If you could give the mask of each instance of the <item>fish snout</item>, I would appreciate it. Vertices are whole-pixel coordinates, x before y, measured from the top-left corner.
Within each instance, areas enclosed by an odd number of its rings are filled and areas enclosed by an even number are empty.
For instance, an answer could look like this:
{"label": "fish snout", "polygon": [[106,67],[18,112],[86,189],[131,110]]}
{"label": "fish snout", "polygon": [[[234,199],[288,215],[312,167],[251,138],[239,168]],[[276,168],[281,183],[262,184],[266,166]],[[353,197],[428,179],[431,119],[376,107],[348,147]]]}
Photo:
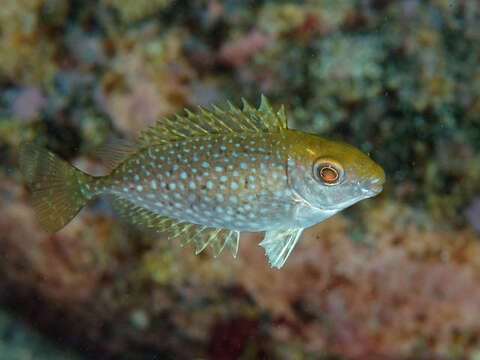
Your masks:
{"label": "fish snout", "polygon": [[363,182],[361,190],[368,197],[376,196],[377,195],[383,190],[383,186],[385,182],[385,173],[383,169],[382,169],[379,165],[377,170],[376,168],[375,175]]}

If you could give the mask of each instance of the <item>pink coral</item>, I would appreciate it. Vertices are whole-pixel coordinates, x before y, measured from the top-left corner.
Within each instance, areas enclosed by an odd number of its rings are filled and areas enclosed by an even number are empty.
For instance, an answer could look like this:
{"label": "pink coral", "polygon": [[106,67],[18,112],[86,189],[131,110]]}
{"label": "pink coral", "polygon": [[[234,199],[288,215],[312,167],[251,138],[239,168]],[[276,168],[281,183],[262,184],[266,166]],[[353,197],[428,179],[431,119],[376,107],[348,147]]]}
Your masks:
{"label": "pink coral", "polygon": [[[450,357],[457,353],[467,356],[479,345],[480,317],[475,315],[480,304],[480,243],[476,235],[466,230],[454,232],[438,229],[425,213],[384,200],[368,208],[367,224],[364,236],[374,245],[356,244],[347,236],[352,224],[345,216],[338,215],[306,231],[282,271],[269,268],[262,248],[257,245],[261,234],[243,234],[237,259],[225,253],[215,260],[205,253],[195,257],[191,248],[181,248],[177,242],[167,242],[162,238],[150,244],[115,228],[116,221],[101,212],[83,211],[75,221],[56,235],[47,235],[36,227],[31,207],[25,201],[25,190],[11,181],[3,180],[2,199],[9,199],[1,204],[0,228],[4,229],[0,241],[8,256],[1,267],[11,281],[24,289],[32,289],[48,304],[62,305],[68,315],[60,324],[67,327],[71,321],[95,328],[108,324],[114,328],[136,327],[135,322],[125,324],[125,316],[118,317],[116,311],[120,306],[127,315],[138,314],[140,303],[146,321],[143,330],[149,337],[139,339],[135,331],[118,334],[107,343],[121,351],[134,351],[134,343],[147,343],[154,347],[160,336],[181,354],[173,338],[164,334],[169,326],[182,329],[185,344],[198,344],[213,356],[227,356],[224,347],[234,340],[238,355],[254,343],[260,328],[268,329],[269,345],[254,353],[271,352],[281,358],[298,343],[302,345],[299,353],[334,353],[351,359],[402,358],[422,353],[438,357]],[[153,324],[166,317],[170,320],[167,327]],[[258,321],[266,313],[272,321]],[[227,339],[219,338],[217,333],[227,333]],[[125,293],[117,294],[115,289],[127,289]]]}
{"label": "pink coral", "polygon": [[13,112],[15,116],[17,116],[23,120],[28,121],[32,120],[38,113],[46,103],[46,99],[42,92],[39,88],[34,86],[30,86],[23,89],[15,100],[13,104]]}
{"label": "pink coral", "polygon": [[243,37],[224,44],[220,49],[218,55],[220,61],[233,67],[239,67],[243,66],[251,55],[263,49],[266,44],[269,40],[268,36],[258,30],[254,30]]}
{"label": "pink coral", "polygon": [[476,197],[472,202],[472,203],[467,209],[465,213],[465,215],[467,219],[470,224],[477,232],[478,233],[480,233],[480,197]]}
{"label": "pink coral", "polygon": [[[250,265],[241,272],[243,284],[254,296],[260,306],[274,314],[279,319],[288,319],[287,323],[273,332],[280,342],[290,338],[301,328],[307,347],[313,352],[332,351],[349,358],[369,358],[382,355],[402,357],[412,353],[421,338],[428,342],[429,353],[449,357],[450,346],[456,342],[456,331],[463,331],[476,333],[480,332],[480,318],[474,315],[480,303],[480,250],[480,246],[470,232],[457,234],[439,230],[423,231],[415,224],[401,226],[397,225],[408,219],[410,210],[395,211],[387,204],[374,210],[372,221],[383,222],[381,234],[374,226],[369,230],[377,239],[374,247],[355,245],[345,235],[348,223],[344,218],[338,216],[323,223],[308,231],[301,240],[282,271],[261,269],[261,254],[253,249],[239,255],[249,259]],[[301,304],[304,315],[300,316],[292,304]],[[306,312],[310,320],[304,325]]]}

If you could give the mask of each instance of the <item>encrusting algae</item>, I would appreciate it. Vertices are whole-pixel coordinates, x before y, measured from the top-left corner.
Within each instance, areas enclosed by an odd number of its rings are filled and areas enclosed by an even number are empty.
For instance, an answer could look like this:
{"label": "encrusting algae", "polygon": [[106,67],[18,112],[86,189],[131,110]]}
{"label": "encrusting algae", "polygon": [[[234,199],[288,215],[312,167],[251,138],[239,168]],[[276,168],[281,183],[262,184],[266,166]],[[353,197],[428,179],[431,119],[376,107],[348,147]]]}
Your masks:
{"label": "encrusting algae", "polygon": [[284,108],[275,112],[263,95],[258,110],[243,100],[243,110],[228,102],[228,111],[213,105],[212,112],[200,107],[197,113],[186,110],[186,115],[160,121],[144,132],[133,143],[117,145],[109,150],[108,157],[115,160],[109,175],[98,177],[87,175],[46,150],[32,143],[21,144],[19,161],[24,178],[32,192],[39,223],[47,231],[54,232],[66,225],[87,202],[99,196],[107,196],[117,211],[131,222],[160,231],[168,231],[171,237],[182,237],[184,244],[194,242],[196,254],[209,246],[216,257],[227,245],[235,258],[237,252],[240,232],[266,232],[261,244],[272,266],[281,269],[304,229],[324,220],[341,210],[363,199],[374,196],[381,192],[385,177],[383,169],[362,152],[350,145],[288,128]]}

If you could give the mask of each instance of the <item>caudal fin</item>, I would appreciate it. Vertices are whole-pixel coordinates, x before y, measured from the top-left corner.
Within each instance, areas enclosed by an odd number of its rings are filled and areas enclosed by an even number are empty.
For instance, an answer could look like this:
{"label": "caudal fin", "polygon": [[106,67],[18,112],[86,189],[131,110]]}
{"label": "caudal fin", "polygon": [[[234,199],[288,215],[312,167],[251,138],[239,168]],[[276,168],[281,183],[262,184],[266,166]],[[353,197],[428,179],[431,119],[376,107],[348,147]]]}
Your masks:
{"label": "caudal fin", "polygon": [[20,146],[19,153],[19,164],[24,180],[32,193],[33,204],[36,211],[37,219],[42,228],[49,232],[54,232],[59,230],[67,224],[81,209],[91,198],[90,192],[88,190],[94,178],[82,172],[52,153],[43,148],[31,143],[24,143]]}

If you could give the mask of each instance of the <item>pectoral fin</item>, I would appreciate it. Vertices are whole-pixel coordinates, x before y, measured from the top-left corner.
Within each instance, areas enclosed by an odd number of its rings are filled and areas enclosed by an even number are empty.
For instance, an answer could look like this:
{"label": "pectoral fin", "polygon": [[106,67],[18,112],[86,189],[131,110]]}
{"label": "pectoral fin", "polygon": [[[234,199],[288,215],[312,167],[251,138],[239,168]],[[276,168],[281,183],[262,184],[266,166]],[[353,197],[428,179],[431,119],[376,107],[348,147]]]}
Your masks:
{"label": "pectoral fin", "polygon": [[268,257],[270,265],[280,269],[284,264],[297,242],[304,229],[300,227],[299,229],[273,230],[266,232],[264,239],[258,244],[265,249],[266,255]]}

